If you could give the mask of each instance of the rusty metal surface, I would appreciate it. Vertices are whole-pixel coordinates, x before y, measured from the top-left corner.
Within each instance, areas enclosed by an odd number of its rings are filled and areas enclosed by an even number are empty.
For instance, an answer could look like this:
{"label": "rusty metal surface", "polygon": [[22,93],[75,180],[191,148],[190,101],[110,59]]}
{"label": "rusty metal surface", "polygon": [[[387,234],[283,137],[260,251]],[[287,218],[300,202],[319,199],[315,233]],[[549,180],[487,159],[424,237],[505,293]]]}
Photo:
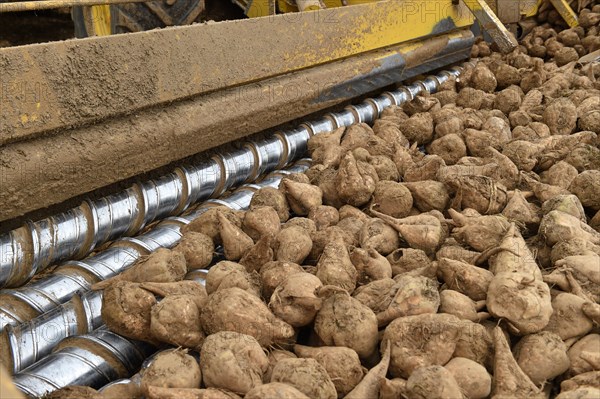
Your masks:
{"label": "rusty metal surface", "polygon": [[[16,217],[32,210],[58,203],[79,194],[85,193],[197,153],[323,109],[413,75],[446,65],[468,57],[474,37],[468,28],[451,34],[381,50],[264,81],[202,96],[176,103],[166,108],[151,108],[134,114],[111,119],[104,123],[70,130],[57,135],[6,145],[0,155],[0,204],[0,221]],[[406,68],[399,76],[397,65],[400,55]],[[357,76],[362,76],[360,82],[355,81]]]}
{"label": "rusty metal surface", "polygon": [[0,145],[33,137],[61,128],[88,123],[193,96],[253,82],[359,54],[376,49],[470,25],[473,18],[464,5],[453,5],[451,0],[395,0],[317,11],[179,27],[121,35],[74,40],[0,49],[0,87],[2,100],[0,107]]}

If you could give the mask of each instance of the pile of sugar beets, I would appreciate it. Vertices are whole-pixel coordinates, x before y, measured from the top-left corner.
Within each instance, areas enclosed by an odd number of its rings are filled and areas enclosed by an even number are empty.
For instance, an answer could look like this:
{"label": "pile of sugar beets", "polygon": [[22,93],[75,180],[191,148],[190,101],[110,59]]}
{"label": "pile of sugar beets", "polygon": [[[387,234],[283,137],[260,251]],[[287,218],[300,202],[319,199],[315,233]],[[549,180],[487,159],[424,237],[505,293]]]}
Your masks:
{"label": "pile of sugar beets", "polygon": [[[184,228],[183,240],[173,249],[160,249],[125,272],[93,288],[104,289],[102,315],[107,327],[121,335],[165,347],[141,373],[138,384],[115,385],[100,393],[86,387],[67,387],[49,397],[132,398],[360,399],[507,398],[600,398],[600,63],[578,62],[581,57],[600,48],[600,5],[581,11],[581,27],[559,31],[546,24],[536,27],[513,53],[501,56],[482,41],[472,49],[479,62],[435,94],[422,96],[404,106],[388,108],[372,127],[361,124],[310,138],[309,149],[314,165],[304,174],[289,175],[278,188],[259,189],[246,212],[214,207]],[[209,268],[205,285],[182,279],[191,270],[208,268],[219,245],[226,259]]]}

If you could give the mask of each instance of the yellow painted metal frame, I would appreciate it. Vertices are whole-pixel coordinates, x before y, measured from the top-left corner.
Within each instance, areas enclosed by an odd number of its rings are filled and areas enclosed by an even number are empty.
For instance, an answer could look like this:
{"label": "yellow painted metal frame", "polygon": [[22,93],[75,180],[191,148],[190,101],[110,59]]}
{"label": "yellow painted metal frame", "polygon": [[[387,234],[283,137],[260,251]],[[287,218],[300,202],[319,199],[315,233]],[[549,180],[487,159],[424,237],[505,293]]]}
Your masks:
{"label": "yellow painted metal frame", "polygon": [[540,7],[544,0],[526,0],[521,2],[521,14],[525,16],[526,17],[534,17],[538,12]]}
{"label": "yellow painted metal frame", "polygon": [[485,0],[463,0],[467,6],[475,16],[482,26],[482,27],[492,38],[502,52],[507,53],[515,49],[518,45],[516,38],[511,34],[489,6]]}
{"label": "yellow painted metal frame", "polygon": [[[522,17],[530,17],[535,16],[538,12],[539,7],[544,0],[486,0],[486,2],[494,12],[497,15],[499,15],[498,4],[501,3],[508,3],[512,6],[510,3],[518,4],[519,8],[519,12]],[[500,7],[506,6],[505,4],[501,4]]]}
{"label": "yellow painted metal frame", "polygon": [[[520,14],[525,17],[532,17],[537,14],[540,6],[544,0],[513,0],[516,2],[518,1],[520,9]],[[299,10],[295,5],[289,4],[293,1],[277,0],[277,7],[280,12],[285,13],[292,12],[296,12]],[[340,7],[344,5],[342,0],[323,0],[323,4],[328,8]],[[370,3],[382,0],[346,0],[346,5],[352,5]],[[485,0],[488,4],[497,15],[496,0]],[[254,2],[261,3],[267,3],[269,0],[253,0]],[[262,16],[269,15],[265,13],[261,15],[252,15],[252,16]],[[251,18],[251,15],[247,15]]]}
{"label": "yellow painted metal frame", "polygon": [[[578,20],[576,12],[572,8],[567,0],[550,0],[550,2],[570,27],[574,27],[578,26]],[[544,2],[544,0],[514,0],[519,1],[520,11],[521,15],[525,17],[534,17],[538,13],[541,6]],[[495,0],[486,0],[497,14],[497,11],[491,3],[495,3]]]}
{"label": "yellow painted metal frame", "polygon": [[274,15],[276,11],[275,0],[253,0],[249,2],[248,8],[245,13],[250,18],[260,17],[263,16]]}
{"label": "yellow painted metal frame", "polygon": [[328,8],[336,7],[340,7],[345,5],[349,5],[364,4],[373,2],[378,1],[382,1],[380,0],[346,0],[344,5],[343,0],[323,0],[324,5]]}
{"label": "yellow painted metal frame", "polygon": [[[296,6],[285,0],[277,0],[277,8],[281,13],[298,12],[298,8]],[[325,5],[325,8],[335,8],[344,6],[342,0],[323,0],[323,4]],[[364,4],[376,2],[382,0],[346,0],[346,5],[351,6],[351,5]],[[254,0],[253,1],[263,2],[266,0]],[[256,15],[247,14],[248,17],[252,17]],[[264,14],[260,16],[268,15],[269,14]]]}
{"label": "yellow painted metal frame", "polygon": [[107,36],[112,34],[110,5],[96,5],[94,6],[88,6],[82,7],[82,11],[85,29],[88,36]]}
{"label": "yellow painted metal frame", "polygon": [[[460,3],[465,5],[473,14],[498,45],[501,51],[507,53],[516,48],[518,44],[515,37],[508,30],[495,13],[494,8],[513,6],[520,7],[508,17],[513,22],[518,22],[521,11],[521,2],[497,4],[497,0],[453,0],[450,5],[442,0],[435,0],[431,1],[397,1],[397,6],[403,16],[402,20],[406,20],[406,16],[413,13],[420,14],[420,18],[413,24],[399,24],[397,19],[388,21],[400,31],[429,33],[435,29],[434,25],[442,21],[441,15],[448,14],[441,10],[451,6],[458,7]],[[326,9],[333,9],[345,5],[349,6],[376,2],[379,0],[322,0]],[[289,0],[278,0],[279,11],[285,13],[298,11],[297,7],[291,5]],[[535,4],[537,9],[537,0],[522,0],[530,7]],[[264,4],[257,9],[264,10],[266,0],[255,0],[255,2]],[[465,18],[462,14],[449,17],[453,20]],[[438,16],[430,19],[434,19],[433,25],[429,22],[427,16]],[[369,27],[365,26],[360,29],[369,30]],[[256,12],[247,16],[257,16]],[[377,26],[370,30],[376,32]],[[372,43],[376,43],[378,39],[374,39]],[[529,11],[526,6],[523,11]]]}
{"label": "yellow painted metal frame", "polygon": [[298,12],[298,8],[294,5],[289,4],[289,3],[284,0],[277,0],[277,4],[278,10],[282,13]]}
{"label": "yellow painted metal frame", "polygon": [[557,11],[567,23],[571,28],[576,27],[579,25],[577,14],[573,10],[570,6],[567,0],[550,0],[550,1]]}
{"label": "yellow painted metal frame", "polygon": [[[353,53],[360,53],[408,41],[433,34],[440,23],[453,23],[457,28],[471,26],[475,18],[463,4],[455,5],[452,0],[395,0],[375,3],[387,3],[395,7],[386,7],[389,11],[385,13],[376,13],[377,7],[372,8],[374,13],[367,18],[360,20],[358,25],[352,27],[356,34],[346,39],[347,47],[333,50],[340,55],[349,51]],[[312,13],[325,15],[328,10],[319,10]],[[339,23],[344,23],[340,19]]]}
{"label": "yellow painted metal frame", "polygon": [[[129,35],[116,35],[22,47],[0,49],[3,59],[12,60],[10,65],[19,65],[19,73],[3,73],[1,81],[5,87],[16,87],[23,82],[34,82],[43,88],[43,100],[33,103],[22,101],[17,95],[5,99],[0,116],[0,145],[5,141],[15,141],[67,125],[101,120],[116,112],[127,113],[155,104],[163,103],[253,82],[339,60],[375,50],[473,26],[474,17],[464,4],[455,5],[452,0],[394,0],[314,11],[255,18],[140,32]],[[62,102],[65,92],[77,91],[77,85],[95,84],[95,79],[76,74],[77,66],[69,65],[70,60],[96,53],[102,48],[102,58],[110,60],[99,74],[105,73],[115,87],[124,87],[121,93],[103,93],[102,104],[90,100],[89,107],[94,110],[93,115],[83,118],[68,105]],[[128,91],[135,92],[137,86],[146,87],[129,76],[132,67],[131,61],[144,58],[144,63],[133,69],[147,81],[157,82],[157,89],[149,91],[146,97],[133,96],[131,101],[127,101]],[[49,78],[55,71],[68,70],[80,80],[57,83]],[[165,68],[162,56],[177,60],[185,53],[186,63],[177,63],[178,73],[173,74],[171,68]],[[158,48],[162,49],[161,56],[148,57]],[[235,38],[235,48],[231,47],[231,38]],[[285,32],[284,38],[276,32]],[[123,54],[123,46],[129,49]]]}
{"label": "yellow painted metal frame", "polygon": [[98,6],[92,6],[91,8],[92,22],[94,31],[94,35],[101,36],[111,35],[111,24],[110,5],[100,5]]}

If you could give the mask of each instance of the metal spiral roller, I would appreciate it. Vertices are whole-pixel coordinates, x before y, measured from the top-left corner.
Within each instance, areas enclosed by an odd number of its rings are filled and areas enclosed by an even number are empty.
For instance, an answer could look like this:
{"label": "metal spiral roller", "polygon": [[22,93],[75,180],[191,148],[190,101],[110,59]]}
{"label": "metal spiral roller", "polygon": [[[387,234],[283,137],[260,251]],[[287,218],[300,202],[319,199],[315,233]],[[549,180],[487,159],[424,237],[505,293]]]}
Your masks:
{"label": "metal spiral roller", "polygon": [[[102,291],[88,291],[82,294],[76,292],[69,301],[44,313],[28,322],[14,326],[8,325],[0,335],[0,351],[7,367],[14,373],[21,371],[49,354],[56,345],[65,338],[72,336],[89,333],[103,325],[101,317],[101,309]],[[224,205],[234,209],[245,209],[249,206],[253,193],[258,189],[269,186],[277,187],[282,177],[289,173],[301,172],[309,166],[307,162],[300,161],[286,170],[274,172],[259,183],[243,186],[223,199],[207,201],[190,214],[180,218],[170,218],[161,223],[168,223],[170,228],[165,235],[167,239],[173,238],[171,226],[177,226],[181,227],[212,207],[218,205]],[[207,270],[194,270],[186,275],[186,279],[203,283]],[[181,237],[180,233],[176,241],[160,240],[166,246],[174,245]],[[144,241],[145,236],[136,238],[124,238],[125,242]],[[165,230],[160,230],[160,224],[157,228],[146,234],[164,234]],[[106,252],[112,256],[117,253],[110,247]],[[119,245],[117,250],[126,251],[128,247]],[[98,257],[107,258],[103,252],[92,258]],[[89,266],[87,262],[82,261],[76,263]],[[127,252],[125,256],[130,256],[132,252]]]}
{"label": "metal spiral roller", "polygon": [[[116,242],[107,250],[84,261],[71,261],[62,265],[51,275],[14,290],[0,290],[0,331],[7,325],[19,324],[31,319],[68,300],[76,291],[89,289],[91,284],[117,274],[132,264],[141,256],[146,255],[160,247],[171,247],[180,239],[179,227],[182,222],[181,218],[169,218],[148,232],[136,238],[124,238]],[[388,92],[357,105],[351,105],[339,112],[327,114],[320,120],[303,123],[297,128],[277,133],[273,137],[258,143],[251,143],[236,152],[221,156],[221,165],[236,165],[231,159],[235,159],[242,164],[235,169],[244,175],[243,179],[219,166],[221,174],[209,183],[211,195],[224,192],[240,181],[246,181],[258,173],[260,169],[243,166],[250,157],[247,153],[255,151],[251,158],[263,160],[267,159],[265,148],[283,151],[276,156],[269,153],[269,165],[275,165],[275,159],[279,159],[277,166],[289,163],[306,152],[308,139],[313,135],[356,123],[369,123],[376,119],[385,108],[412,100],[417,95],[422,92],[432,93],[452,76],[458,76],[463,69],[456,67],[392,92]],[[196,176],[186,184],[190,192],[199,193],[203,186],[199,181],[198,176],[213,176],[202,172],[207,169],[188,168],[186,175]],[[211,202],[218,205],[220,200],[214,198]],[[275,140],[281,141],[282,145],[276,145]],[[245,207],[241,202],[237,209]],[[214,165],[220,165],[214,158]],[[111,203],[108,196],[105,203]],[[243,198],[247,198],[238,192]],[[192,213],[189,217],[195,217]]]}
{"label": "metal spiral roller", "polygon": [[33,275],[51,265],[64,260],[83,257],[102,244],[123,236],[132,236],[153,221],[183,212],[192,204],[210,197],[218,197],[224,192],[239,184],[252,181],[262,174],[284,166],[301,156],[306,150],[306,144],[311,135],[356,123],[370,122],[380,114],[383,109],[410,100],[422,91],[434,92],[440,84],[448,79],[449,74],[457,75],[459,69],[451,69],[400,90],[387,93],[358,105],[349,106],[343,111],[326,115],[323,119],[303,124],[296,129],[280,132],[267,139],[247,143],[235,151],[215,156],[208,161],[195,165],[177,168],[168,175],[132,186],[122,192],[95,200],[88,200],[78,207],[37,222],[31,222],[0,237],[0,287],[17,287],[28,281]]}
{"label": "metal spiral roller", "polygon": [[22,391],[31,397],[40,397],[47,393],[69,385],[88,385],[95,388],[99,388],[116,379],[127,377],[137,371],[145,359],[157,350],[153,346],[137,341],[130,340],[105,329],[99,329],[89,334],[70,338],[61,342],[59,349],[46,357],[31,367],[14,376],[14,383]]}
{"label": "metal spiral roller", "polygon": [[[75,294],[71,300],[28,322],[14,327],[9,325],[1,334],[0,339],[2,346],[0,353],[6,366],[15,374],[35,363],[51,353],[55,346],[68,337],[90,333],[104,325],[101,315],[102,291],[89,291],[82,294]],[[208,270],[201,269],[190,271],[184,279],[198,282],[204,285]]]}
{"label": "metal spiral roller", "polygon": [[[119,193],[92,201],[88,200],[76,208],[34,223],[29,223],[0,237],[0,287],[17,287],[25,283],[36,273],[51,265],[64,260],[83,257],[100,245],[120,237],[134,235],[150,223],[172,215],[180,214],[192,204],[211,197],[218,197],[224,192],[242,183],[256,180],[260,175],[286,165],[306,150],[296,140],[308,141],[308,134],[305,130],[305,138],[295,135],[289,138],[283,135],[256,142],[251,142],[238,150],[216,156],[201,164],[178,168],[174,172],[162,177],[139,184],[135,184],[130,188]],[[286,152],[287,147],[294,150]]]}
{"label": "metal spiral roller", "polygon": [[[67,385],[79,384],[100,387],[116,379],[130,376],[153,350],[151,346],[127,339],[104,329],[101,317],[101,292],[89,291],[63,305],[48,312],[27,324],[23,324],[15,328],[4,329],[1,340],[8,349],[3,354],[12,365],[15,385],[29,395],[38,397]],[[235,209],[246,209],[255,191],[260,188],[270,186],[276,188],[284,175],[291,173],[302,172],[308,168],[309,162],[301,161],[284,171],[278,171],[257,184],[243,186],[224,199],[207,201],[194,212],[179,219],[181,225],[186,224],[205,211],[216,205],[225,205]],[[187,274],[186,279],[203,283],[207,270],[195,270]],[[98,353],[86,347],[82,348],[77,344],[87,345],[90,341],[100,344],[107,351],[108,355],[103,351]],[[120,374],[111,363],[116,359],[128,367],[129,375]],[[70,376],[58,378],[53,375],[58,370],[69,371]],[[142,347],[146,355],[140,360],[136,354],[140,352]],[[51,339],[42,338],[48,331],[52,331]],[[77,316],[78,311],[85,313],[84,317]],[[57,350],[50,352],[58,345]],[[172,221],[167,219],[163,223]],[[86,333],[90,335],[78,336]]]}

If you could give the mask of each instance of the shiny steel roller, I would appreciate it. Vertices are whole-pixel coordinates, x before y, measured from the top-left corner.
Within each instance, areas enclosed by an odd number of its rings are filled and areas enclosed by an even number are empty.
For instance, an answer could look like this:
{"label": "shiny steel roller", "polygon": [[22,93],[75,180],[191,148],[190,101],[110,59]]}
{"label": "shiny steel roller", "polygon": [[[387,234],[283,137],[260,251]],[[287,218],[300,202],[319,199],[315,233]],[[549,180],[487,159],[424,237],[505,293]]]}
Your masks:
{"label": "shiny steel roller", "polygon": [[[88,291],[82,294],[75,293],[69,301],[42,314],[29,322],[14,326],[8,325],[0,335],[0,351],[6,365],[13,373],[17,373],[48,355],[59,342],[68,337],[89,333],[103,325],[101,317],[101,307],[102,293],[98,291]],[[136,245],[144,246],[149,253],[163,246],[168,247],[173,245],[180,239],[180,234],[173,235],[176,226],[181,227],[188,223],[213,206],[222,205],[235,209],[247,209],[253,194],[258,189],[269,186],[277,187],[281,179],[285,174],[304,171],[308,166],[308,162],[300,161],[286,170],[273,172],[259,183],[242,186],[223,199],[206,201],[195,211],[183,217],[175,217],[167,219],[160,224],[168,225],[167,229],[156,228],[137,238],[125,238],[121,240]],[[118,251],[125,251],[124,258],[131,259],[132,254],[127,246],[116,242],[116,246],[105,251],[109,256],[102,253],[85,261],[73,262],[64,266],[69,267],[78,265],[87,271],[94,267],[89,264],[104,266],[105,262],[91,263],[96,256],[105,260],[118,255]],[[194,270],[187,274],[186,279],[204,283],[207,270]],[[20,291],[10,291],[20,295]],[[63,273],[54,275],[64,277]]]}
{"label": "shiny steel roller", "polygon": [[81,295],[77,294],[69,301],[28,322],[14,327],[9,325],[2,333],[0,340],[2,344],[1,353],[5,364],[14,375],[49,354],[56,345],[65,338],[72,336],[89,333],[103,325],[101,317],[101,311],[102,291],[89,291]]}
{"label": "shiny steel roller", "polygon": [[47,393],[69,385],[86,385],[95,388],[99,388],[116,379],[127,377],[137,371],[144,360],[156,350],[153,346],[144,343],[127,339],[105,329],[98,329],[90,334],[71,338],[62,342],[60,348],[37,363],[17,374],[13,377],[15,385],[22,391],[32,397],[41,397]]}
{"label": "shiny steel roller", "polygon": [[255,190],[264,186],[277,186],[284,173],[303,172],[308,166],[308,162],[299,161],[284,171],[276,171],[257,184],[251,184],[242,186],[225,198],[209,200],[185,216],[167,218],[152,229],[136,237],[125,237],[114,242],[111,247],[95,255],[80,261],[70,261],[60,266],[51,274],[30,283],[20,288],[0,290],[0,331],[9,325],[16,325],[24,323],[66,302],[78,291],[87,291],[93,283],[109,278],[121,272],[134,263],[141,257],[149,254],[162,247],[169,248],[177,244],[181,237],[180,228],[188,223],[212,206],[224,205],[234,209],[246,209]]}
{"label": "shiny steel roller", "polygon": [[[140,344],[119,336],[104,329],[101,318],[101,292],[89,291],[63,305],[48,312],[29,323],[3,331],[3,338],[8,348],[8,360],[12,362],[15,384],[28,395],[39,396],[68,385],[79,384],[100,387],[116,379],[128,376],[138,368],[140,363],[137,349]],[[276,187],[285,174],[305,171],[310,162],[300,162],[284,171],[278,171],[257,184],[243,186],[222,200],[213,200],[205,202],[193,215],[197,216],[216,204],[225,205],[235,209],[246,209],[256,189],[269,186]],[[118,374],[110,364],[110,360],[77,345],[83,339],[101,345],[130,370],[128,375]],[[204,283],[207,270],[195,270],[187,274],[186,279]],[[74,346],[66,345],[62,339],[75,336],[84,333],[91,333],[86,336],[73,338]],[[69,377],[58,378],[53,375],[58,370],[70,373]],[[177,219],[184,225],[194,218],[190,215]],[[52,350],[60,341],[60,350],[51,354]],[[53,336],[44,339],[49,330]],[[118,336],[117,345],[111,343],[114,339]],[[85,312],[83,316],[77,312]],[[162,223],[172,221],[168,219]]]}
{"label": "shiny steel roller", "polygon": [[307,131],[294,132],[289,135],[285,132],[268,139],[248,143],[237,150],[215,156],[208,161],[200,164],[177,168],[174,172],[160,178],[137,184],[119,193],[92,201],[88,200],[76,208],[34,223],[29,223],[0,237],[0,287],[17,287],[25,283],[36,273],[55,263],[66,260],[82,258],[100,245],[123,236],[134,235],[150,223],[183,212],[192,204],[211,197],[216,197],[242,183],[256,180],[260,175],[286,165],[297,158],[306,151]]}
{"label": "shiny steel roller", "polygon": [[[151,205],[152,220],[183,209],[204,195],[218,195],[241,182],[255,179],[260,171],[285,165],[306,153],[308,139],[313,135],[331,131],[336,128],[357,123],[372,123],[385,108],[412,100],[418,94],[425,91],[432,93],[452,76],[458,76],[462,70],[458,66],[423,80],[365,101],[361,104],[348,106],[342,111],[328,114],[319,120],[303,123],[296,128],[276,133],[273,137],[254,143],[249,143],[236,151],[215,157],[207,164],[197,167],[179,168],[172,176],[186,176],[185,184],[167,184],[170,178],[157,179],[145,185],[155,187],[171,187],[171,192],[165,189],[163,197],[156,189],[151,201],[146,202]],[[114,243],[109,249],[83,261],[71,261],[60,266],[51,277],[40,279],[15,290],[0,290],[0,330],[10,324],[19,324],[63,303],[80,289],[86,290],[91,283],[107,278],[122,271],[140,257],[162,247],[171,247],[180,239],[179,227],[197,217],[200,210],[183,217],[167,219],[148,232],[136,238],[124,238]],[[254,189],[251,184],[235,192],[228,206],[238,209],[245,208]],[[129,228],[118,230],[127,234],[136,231],[131,226],[144,226],[148,221],[136,224],[130,223]],[[102,234],[103,239],[94,238],[95,245],[119,234]],[[175,206],[176,200],[163,201],[161,198],[180,198],[179,205]],[[113,196],[101,200],[108,208]],[[222,200],[215,199],[208,201],[214,205],[222,204]],[[186,187],[186,195],[180,193],[178,187]],[[147,212],[135,212],[139,215],[147,216]],[[107,231],[106,227],[94,231]],[[171,204],[162,209],[161,204]],[[251,158],[256,162],[251,164]]]}
{"label": "shiny steel roller", "polygon": [[[4,363],[13,374],[17,373],[35,363],[52,352],[53,348],[64,339],[68,337],[90,333],[103,325],[101,314],[102,291],[88,291],[82,294],[75,294],[71,300],[47,312],[28,322],[13,327],[9,325],[1,334],[0,341],[2,345],[0,349]],[[207,270],[202,269],[190,271],[184,279],[196,281],[204,285]]]}

